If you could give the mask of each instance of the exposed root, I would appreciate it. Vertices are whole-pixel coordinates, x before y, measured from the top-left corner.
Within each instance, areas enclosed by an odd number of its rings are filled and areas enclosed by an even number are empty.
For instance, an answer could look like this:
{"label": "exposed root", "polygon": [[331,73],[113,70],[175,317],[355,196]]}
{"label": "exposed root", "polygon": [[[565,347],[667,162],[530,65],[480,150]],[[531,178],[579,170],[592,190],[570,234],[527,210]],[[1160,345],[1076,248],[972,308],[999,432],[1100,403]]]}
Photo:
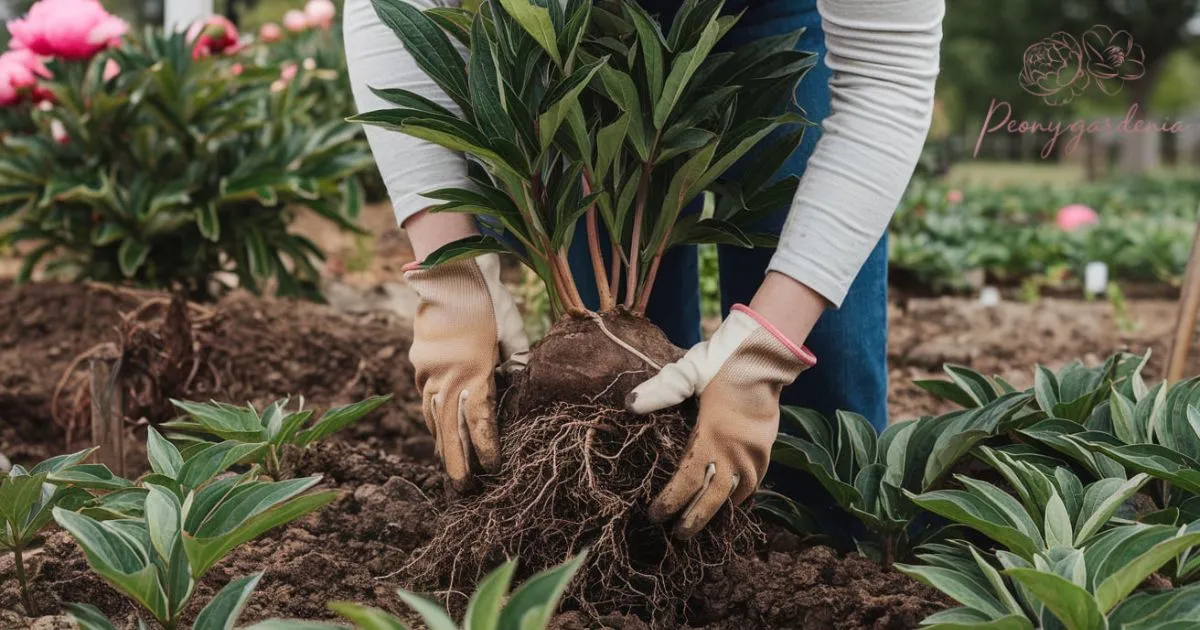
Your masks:
{"label": "exposed root", "polygon": [[654,619],[670,618],[700,582],[706,569],[750,550],[762,534],[746,511],[728,506],[720,512],[709,527],[691,541],[681,542],[670,537],[669,525],[650,524],[645,509],[674,473],[691,431],[686,421],[677,411],[641,417],[607,406],[561,403],[536,416],[502,419],[504,465],[499,474],[484,479],[483,493],[461,499],[442,514],[438,536],[415,554],[403,571],[421,587],[450,595],[453,607],[465,602],[451,594],[467,589],[505,557],[519,557],[524,574],[558,564],[585,549],[589,551],[587,565],[569,593],[569,601],[594,617],[614,612],[639,612]]}

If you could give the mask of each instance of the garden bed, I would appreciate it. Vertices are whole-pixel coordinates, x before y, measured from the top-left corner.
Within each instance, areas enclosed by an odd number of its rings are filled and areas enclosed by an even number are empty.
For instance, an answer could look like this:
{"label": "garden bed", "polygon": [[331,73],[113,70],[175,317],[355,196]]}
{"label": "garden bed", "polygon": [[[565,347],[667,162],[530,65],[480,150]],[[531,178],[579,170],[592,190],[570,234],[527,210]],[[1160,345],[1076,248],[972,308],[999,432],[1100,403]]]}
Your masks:
{"label": "garden bed", "polygon": [[[404,612],[394,590],[406,584],[401,570],[412,552],[432,536],[437,511],[450,497],[422,422],[406,355],[410,334],[388,314],[347,315],[319,305],[235,295],[216,305],[191,310],[194,346],[204,365],[176,396],[263,404],[283,394],[304,395],[317,409],[377,394],[396,394],[392,403],[333,442],[316,446],[297,463],[298,474],[325,474],[325,485],[344,491],[332,505],[235,552],[202,582],[194,601],[205,602],[229,580],[261,569],[267,572],[242,621],[273,617],[332,618],[324,605],[331,600],[352,600]],[[944,360],[958,362],[1026,384],[1030,365],[1040,361],[1056,365],[1075,357],[1097,362],[1112,351],[1156,349],[1148,374],[1160,374],[1173,313],[1169,302],[1134,302],[1130,314],[1143,325],[1135,332],[1118,332],[1107,304],[1049,299],[1036,305],[1006,304],[986,311],[964,299],[913,300],[892,309],[892,412],[898,419],[938,411],[945,405],[910,385],[911,379],[935,374]],[[938,593],[856,556],[840,557],[827,548],[806,546],[793,535],[772,531],[755,554],[716,568],[688,604],[687,617],[678,621],[692,628],[912,628],[928,614],[948,604]],[[144,310],[142,334],[160,335],[155,325],[167,308],[161,296],[71,285],[0,287],[0,450],[20,463],[67,451],[64,432],[50,412],[57,384],[76,356],[101,341],[114,341],[131,328],[120,317],[151,298],[161,302]],[[53,617],[62,602],[90,602],[115,618],[131,624],[133,607],[88,571],[82,555],[67,535],[54,530],[33,557],[35,597]],[[24,627],[34,622],[21,616],[9,558],[0,559],[0,627]],[[556,619],[557,628],[598,628],[597,623],[569,610]],[[646,628],[643,621],[631,616],[605,619],[608,628]],[[47,618],[36,627],[60,627],[61,619]],[[463,594],[450,594],[451,603],[462,607]]]}

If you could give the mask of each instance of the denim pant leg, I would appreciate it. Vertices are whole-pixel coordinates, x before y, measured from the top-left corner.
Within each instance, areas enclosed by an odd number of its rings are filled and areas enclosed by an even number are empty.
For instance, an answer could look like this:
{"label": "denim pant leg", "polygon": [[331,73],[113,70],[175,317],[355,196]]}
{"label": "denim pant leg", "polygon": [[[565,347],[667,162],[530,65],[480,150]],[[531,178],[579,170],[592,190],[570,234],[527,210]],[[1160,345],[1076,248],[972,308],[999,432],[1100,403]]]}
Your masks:
{"label": "denim pant leg", "polygon": [[[805,342],[818,358],[818,365],[805,373],[782,393],[783,404],[812,408],[830,416],[838,409],[853,411],[863,415],[881,432],[887,425],[887,241],[885,236],[870,255],[840,309],[826,311]],[[806,28],[797,49],[818,53],[817,64],[801,83],[796,92],[796,104],[817,124],[828,115],[830,106],[829,80],[832,75],[826,64],[824,38],[815,0],[762,1],[749,0],[745,17],[729,35],[729,44],[738,46],[757,39]],[[761,283],[773,253],[771,249],[747,249],[722,245],[719,249],[723,308],[727,314],[733,304],[749,302]],[[802,175],[821,133],[820,127],[810,127],[797,150],[781,170],[780,176]],[[786,211],[764,222],[760,229],[778,234],[786,218]]]}

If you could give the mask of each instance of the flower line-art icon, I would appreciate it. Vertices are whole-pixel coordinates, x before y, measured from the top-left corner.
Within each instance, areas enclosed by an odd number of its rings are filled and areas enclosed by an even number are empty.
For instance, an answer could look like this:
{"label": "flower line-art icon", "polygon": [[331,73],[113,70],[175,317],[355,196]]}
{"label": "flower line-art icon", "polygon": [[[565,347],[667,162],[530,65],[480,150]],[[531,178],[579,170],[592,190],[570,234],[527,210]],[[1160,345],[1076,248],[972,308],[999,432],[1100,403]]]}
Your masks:
{"label": "flower line-art icon", "polygon": [[1048,105],[1064,105],[1070,102],[1087,88],[1090,83],[1082,48],[1074,36],[1064,32],[1058,32],[1033,44],[1026,49],[1024,57],[1024,65],[1020,78],[1021,86],[1029,93],[1042,97]]}
{"label": "flower line-art icon", "polygon": [[1127,31],[1113,31],[1109,26],[1097,25],[1082,35],[1083,44],[1068,32],[1057,32],[1029,46],[1024,53],[1023,68],[1019,76],[1019,83],[1024,90],[1043,99],[1049,106],[1065,105],[1084,92],[1094,82],[1104,94],[1113,95],[1119,92],[1126,81],[1140,79],[1144,74],[1144,52]]}
{"label": "flower line-art icon", "polygon": [[1110,27],[1097,25],[1084,34],[1083,41],[1088,61],[1087,69],[1105,95],[1114,95],[1122,89],[1124,82],[1141,78],[1145,74],[1144,53],[1141,47],[1134,42],[1132,36],[1124,30],[1114,32]]}

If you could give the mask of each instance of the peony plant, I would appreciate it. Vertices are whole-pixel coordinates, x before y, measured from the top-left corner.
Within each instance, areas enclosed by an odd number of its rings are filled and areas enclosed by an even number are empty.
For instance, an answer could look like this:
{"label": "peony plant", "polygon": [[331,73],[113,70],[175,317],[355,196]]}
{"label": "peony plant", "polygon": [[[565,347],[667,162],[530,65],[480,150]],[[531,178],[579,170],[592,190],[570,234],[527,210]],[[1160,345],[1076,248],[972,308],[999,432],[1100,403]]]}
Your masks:
{"label": "peony plant", "polygon": [[[260,413],[252,406],[239,407],[215,402],[207,404],[183,401],[171,401],[186,416],[160,425],[164,429],[176,432],[188,437],[188,449],[203,448],[211,444],[203,439],[211,436],[244,447],[255,448],[254,454],[241,458],[242,463],[260,463],[271,478],[280,479],[287,462],[288,447],[304,449],[357,422],[390,400],[392,396],[375,396],[353,404],[332,408],[314,420],[313,411],[304,409],[303,397],[295,409],[290,408],[290,399],[277,400]],[[151,428],[149,440],[152,462],[156,453],[169,453],[169,447],[155,429]]]}
{"label": "peony plant", "polygon": [[27,280],[36,269],[65,276],[180,290],[195,298],[210,298],[225,290],[231,275],[246,289],[259,292],[269,283],[281,294],[317,297],[319,274],[313,262],[324,256],[313,242],[288,230],[297,208],[305,206],[337,227],[353,230],[363,194],[354,176],[372,164],[359,129],[336,118],[316,122],[305,112],[306,88],[319,74],[300,65],[285,90],[270,91],[280,69],[258,67],[240,53],[241,39],[232,25],[216,18],[199,23],[183,34],[142,33],[114,47],[115,22],[97,17],[91,2],[81,0],[80,15],[91,16],[88,28],[73,29],[90,48],[63,43],[51,17],[71,6],[67,0],[42,0],[13,25],[15,42],[36,54],[46,71],[35,65],[15,70],[27,53],[0,64],[0,78],[10,76],[5,116],[16,121],[0,142],[0,218],[13,218],[2,242],[20,246],[26,257],[19,279]]}
{"label": "peony plant", "polygon": [[13,556],[15,571],[26,615],[32,617],[38,613],[29,592],[29,581],[24,562],[24,552],[29,544],[50,521],[54,509],[76,510],[95,502],[90,490],[120,490],[130,486],[129,482],[114,476],[105,466],[81,463],[96,449],[91,449],[49,459],[28,470],[20,466],[14,466],[0,481],[0,552],[10,552]]}

